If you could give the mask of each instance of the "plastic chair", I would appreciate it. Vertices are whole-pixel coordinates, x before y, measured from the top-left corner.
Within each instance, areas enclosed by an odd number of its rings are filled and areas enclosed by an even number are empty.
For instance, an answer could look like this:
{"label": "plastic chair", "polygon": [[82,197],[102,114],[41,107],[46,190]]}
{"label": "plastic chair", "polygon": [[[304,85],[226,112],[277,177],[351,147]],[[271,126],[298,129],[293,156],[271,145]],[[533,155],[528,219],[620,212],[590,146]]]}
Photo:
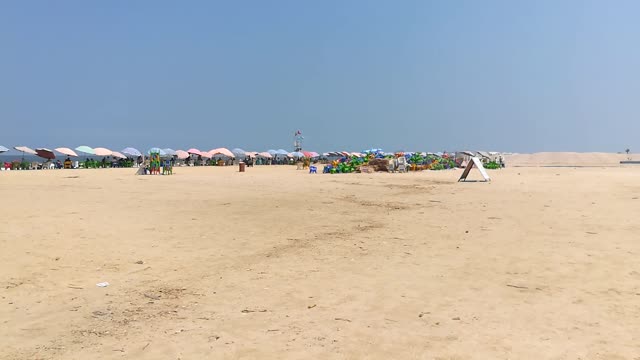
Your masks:
{"label": "plastic chair", "polygon": [[310,166],[309,169],[309,173],[312,174],[317,174],[317,167],[315,166]]}

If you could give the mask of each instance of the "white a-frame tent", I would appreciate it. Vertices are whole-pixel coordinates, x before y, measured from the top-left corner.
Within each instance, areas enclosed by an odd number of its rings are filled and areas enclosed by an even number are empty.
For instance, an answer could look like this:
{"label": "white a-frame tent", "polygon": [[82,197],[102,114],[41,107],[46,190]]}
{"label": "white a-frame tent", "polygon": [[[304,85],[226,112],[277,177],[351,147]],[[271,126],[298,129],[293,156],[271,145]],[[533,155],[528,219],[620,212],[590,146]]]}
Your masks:
{"label": "white a-frame tent", "polygon": [[478,169],[484,179],[485,183],[491,180],[480,160],[476,157],[471,157],[471,161],[469,161],[461,176],[458,181],[466,181],[467,177],[474,166]]}

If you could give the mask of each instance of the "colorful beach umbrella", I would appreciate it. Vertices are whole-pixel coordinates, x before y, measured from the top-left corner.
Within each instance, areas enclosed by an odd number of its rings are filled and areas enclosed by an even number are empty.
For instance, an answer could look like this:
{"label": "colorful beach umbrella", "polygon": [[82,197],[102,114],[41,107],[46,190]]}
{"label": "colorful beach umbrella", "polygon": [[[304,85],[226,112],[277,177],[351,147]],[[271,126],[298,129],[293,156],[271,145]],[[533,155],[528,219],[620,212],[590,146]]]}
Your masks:
{"label": "colorful beach umbrella", "polygon": [[195,148],[190,148],[192,149],[187,150],[187,153],[194,155],[196,155],[203,156],[203,152]]}
{"label": "colorful beach umbrella", "polygon": [[210,151],[208,152],[213,156],[220,155],[232,158],[236,157],[235,156],[233,152],[225,148],[218,148]]}
{"label": "colorful beach umbrella", "polygon": [[142,153],[138,150],[134,148],[130,147],[128,147],[120,151],[122,152],[120,153],[134,157],[137,157],[142,156]]}
{"label": "colorful beach umbrella", "polygon": [[302,154],[303,154],[305,158],[306,157],[310,158],[314,156],[313,155],[311,152],[307,151],[303,151]]}
{"label": "colorful beach umbrella", "polygon": [[75,150],[81,152],[92,155],[95,155],[95,150],[88,146],[83,145],[75,148]]}
{"label": "colorful beach umbrella", "polygon": [[122,159],[126,159],[127,157],[123,154],[119,152],[115,151],[113,153],[112,151],[112,156],[118,158]]}
{"label": "colorful beach umbrella", "polygon": [[176,153],[178,159],[185,159],[189,157],[189,153],[188,153],[185,151],[181,150],[177,150]]}
{"label": "colorful beach umbrella", "polygon": [[50,150],[46,148],[38,148],[35,150],[37,156],[50,160],[54,159],[56,157],[52,150]]}
{"label": "colorful beach umbrella", "polygon": [[246,156],[246,151],[242,149],[238,148],[235,148],[230,151],[235,155],[235,157],[241,158]]}
{"label": "colorful beach umbrella", "polygon": [[0,146],[0,153],[3,153],[9,151],[9,149],[3,146]]}
{"label": "colorful beach umbrella", "polygon": [[60,147],[62,148],[58,148],[54,149],[55,151],[64,155],[76,157],[78,156],[76,152],[68,148]]}
{"label": "colorful beach umbrella", "polygon": [[96,156],[111,156],[113,152],[110,150],[106,148],[99,148],[101,147],[93,149],[95,153]]}
{"label": "colorful beach umbrella", "polygon": [[176,151],[170,148],[165,148],[167,149],[162,149],[164,153],[168,156],[172,156],[176,155]]}
{"label": "colorful beach umbrella", "polygon": [[32,155],[37,155],[36,151],[28,147],[24,146],[15,146],[14,149],[23,153],[23,156],[25,152],[26,153]]}
{"label": "colorful beach umbrella", "polygon": [[148,155],[153,154],[158,154],[161,156],[166,156],[166,153],[161,149],[157,147],[150,148],[147,152]]}

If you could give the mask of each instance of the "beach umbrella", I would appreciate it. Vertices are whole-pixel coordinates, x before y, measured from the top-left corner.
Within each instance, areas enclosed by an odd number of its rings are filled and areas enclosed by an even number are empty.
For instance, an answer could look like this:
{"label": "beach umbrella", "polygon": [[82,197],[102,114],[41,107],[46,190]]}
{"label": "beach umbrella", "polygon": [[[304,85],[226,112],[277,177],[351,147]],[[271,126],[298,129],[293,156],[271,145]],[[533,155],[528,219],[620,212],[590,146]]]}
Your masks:
{"label": "beach umbrella", "polygon": [[98,147],[100,148],[97,148],[93,149],[96,156],[110,156],[112,155],[112,151],[108,149]]}
{"label": "beach umbrella", "polygon": [[203,156],[203,152],[202,152],[199,150],[194,148],[190,148],[192,149],[187,150],[187,153],[194,155],[196,155]]}
{"label": "beach umbrella", "polygon": [[256,155],[259,156],[267,158],[272,158],[272,155],[268,152],[261,152]]}
{"label": "beach umbrella", "polygon": [[130,147],[128,147],[120,151],[122,152],[120,153],[125,154],[133,157],[137,157],[142,156],[142,153],[138,150],[134,148]]}
{"label": "beach umbrella", "polygon": [[230,151],[235,155],[235,157],[241,158],[246,156],[246,152],[242,149],[238,148],[234,148],[234,149]]}
{"label": "beach umbrella", "polygon": [[165,154],[169,156],[173,156],[176,155],[176,151],[172,149],[168,148],[164,149],[162,149]]}
{"label": "beach umbrella", "polygon": [[274,156],[278,154],[279,153],[275,150],[271,149],[267,151],[270,155]]}
{"label": "beach umbrella", "polygon": [[83,145],[84,146],[79,146],[75,148],[75,150],[81,152],[92,155],[95,155],[95,151],[91,147]]}
{"label": "beach umbrella", "polygon": [[309,156],[313,158],[315,157],[319,157],[320,155],[316,152],[311,152],[311,156]]}
{"label": "beach umbrella", "polygon": [[218,148],[210,151],[208,152],[213,156],[218,155],[222,155],[227,157],[234,158],[235,156],[235,154],[231,151],[225,148]]}
{"label": "beach umbrella", "polygon": [[123,154],[119,152],[115,151],[113,153],[112,151],[112,156],[118,158],[122,159],[126,159],[127,157]]}
{"label": "beach umbrella", "polygon": [[54,149],[55,151],[64,155],[76,157],[78,156],[76,152],[68,148],[60,147],[62,148],[58,148]]}
{"label": "beach umbrella", "polygon": [[182,160],[188,158],[190,154],[185,151],[181,150],[177,150],[176,153],[177,157]]}
{"label": "beach umbrella", "polygon": [[286,150],[282,149],[280,149],[276,151],[276,154],[281,155],[287,155],[289,154]]}
{"label": "beach umbrella", "polygon": [[154,153],[162,155],[165,155],[164,151],[161,149],[157,147],[153,147],[147,151],[147,154],[151,154]]}
{"label": "beach umbrella", "polygon": [[307,151],[303,151],[302,153],[304,157],[309,157],[309,158],[313,157],[311,152]]}
{"label": "beach umbrella", "polygon": [[247,156],[255,158],[256,157],[258,153],[256,152],[251,152],[250,151],[246,152],[246,154]]}
{"label": "beach umbrella", "polygon": [[23,153],[23,156],[25,152],[26,153],[32,155],[37,155],[36,151],[28,147],[24,146],[15,146],[14,149]]}
{"label": "beach umbrella", "polygon": [[300,158],[305,157],[305,154],[301,152],[293,152],[289,154],[288,155],[288,156],[296,158]]}
{"label": "beach umbrella", "polygon": [[0,153],[3,153],[9,151],[9,149],[3,146],[0,146]]}
{"label": "beach umbrella", "polygon": [[50,160],[54,159],[55,157],[55,155],[52,150],[50,150],[46,148],[38,148],[35,150],[37,156]]}

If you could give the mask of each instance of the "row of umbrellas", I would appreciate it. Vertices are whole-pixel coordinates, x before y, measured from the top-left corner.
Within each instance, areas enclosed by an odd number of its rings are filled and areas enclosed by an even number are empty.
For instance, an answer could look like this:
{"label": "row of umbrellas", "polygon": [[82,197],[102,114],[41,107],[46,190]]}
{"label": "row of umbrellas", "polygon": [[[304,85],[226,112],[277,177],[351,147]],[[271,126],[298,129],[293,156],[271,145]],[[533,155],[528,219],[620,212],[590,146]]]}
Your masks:
{"label": "row of umbrellas", "polygon": [[[163,149],[155,147],[148,150],[147,154],[155,153],[161,156],[176,156],[180,159],[185,159],[192,155],[200,156],[206,158],[212,158],[218,156],[235,158],[234,157],[242,158],[247,156],[268,158],[279,157],[291,157],[296,158],[309,157],[311,158],[320,156],[318,153],[305,151],[301,152],[288,152],[284,149],[274,150],[272,149],[265,152],[252,152],[237,148],[230,150],[223,148],[219,148],[213,149],[207,152],[192,148],[188,150],[174,150],[169,148]],[[36,155],[46,159],[54,159],[57,153],[68,156],[77,157],[79,152],[89,155],[100,156],[111,156],[124,159],[128,156],[135,157],[143,156],[140,151],[132,147],[128,147],[120,151],[113,151],[109,149],[100,147],[94,148],[84,145],[72,149],[64,147],[56,148],[52,150],[45,148],[40,148],[32,149],[26,146],[17,146],[13,148],[25,154]],[[0,154],[10,150],[5,147],[0,145]]]}

